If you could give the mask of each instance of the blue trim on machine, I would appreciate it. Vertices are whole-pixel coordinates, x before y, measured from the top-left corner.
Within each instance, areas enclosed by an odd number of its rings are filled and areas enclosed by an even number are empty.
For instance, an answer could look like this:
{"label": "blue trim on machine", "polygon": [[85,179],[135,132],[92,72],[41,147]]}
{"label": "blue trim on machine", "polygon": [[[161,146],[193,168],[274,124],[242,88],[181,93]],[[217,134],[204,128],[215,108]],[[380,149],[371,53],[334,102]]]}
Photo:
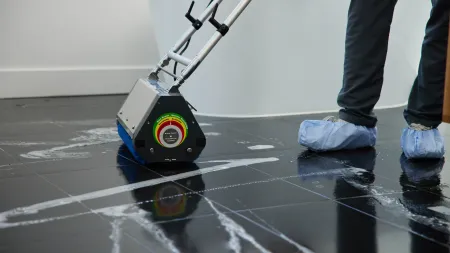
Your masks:
{"label": "blue trim on machine", "polygon": [[138,163],[143,164],[145,165],[146,163],[138,154],[134,148],[133,142],[131,138],[121,124],[117,121],[117,125],[118,133],[120,137],[134,158]]}

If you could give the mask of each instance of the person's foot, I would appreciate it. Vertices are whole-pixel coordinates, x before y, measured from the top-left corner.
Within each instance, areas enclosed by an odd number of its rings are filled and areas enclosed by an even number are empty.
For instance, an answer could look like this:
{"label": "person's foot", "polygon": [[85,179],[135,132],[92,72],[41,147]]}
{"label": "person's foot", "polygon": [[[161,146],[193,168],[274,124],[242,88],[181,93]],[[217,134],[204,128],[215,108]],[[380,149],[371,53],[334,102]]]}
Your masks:
{"label": "person's foot", "polygon": [[431,159],[436,158],[438,159],[443,157],[445,153],[444,140],[440,133],[438,129],[434,128],[427,127],[422,125],[413,123],[409,127],[404,129],[401,138],[401,147],[405,155],[409,159]]}
{"label": "person's foot", "polygon": [[319,152],[340,150],[355,149],[375,146],[377,135],[377,127],[369,128],[364,126],[360,126],[332,117],[328,117],[323,120],[307,120],[301,123],[298,134],[298,143],[313,151]]}

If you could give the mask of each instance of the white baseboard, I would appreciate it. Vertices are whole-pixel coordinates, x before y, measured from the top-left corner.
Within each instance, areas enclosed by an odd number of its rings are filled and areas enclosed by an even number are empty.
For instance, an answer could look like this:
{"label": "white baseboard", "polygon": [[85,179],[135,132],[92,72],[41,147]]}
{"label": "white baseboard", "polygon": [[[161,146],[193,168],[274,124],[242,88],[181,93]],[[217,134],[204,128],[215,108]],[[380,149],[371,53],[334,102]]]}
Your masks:
{"label": "white baseboard", "polygon": [[128,66],[122,67],[106,66],[102,67],[87,68],[83,67],[65,68],[37,68],[15,69],[0,69],[0,98],[48,97],[59,96],[100,95],[109,94],[119,94],[128,93],[138,78],[147,76],[152,66]]}
{"label": "white baseboard", "polygon": [[[239,115],[212,114],[208,113],[194,112],[194,115],[215,118],[241,118],[245,119],[256,118],[279,117],[289,116],[312,115],[317,114],[336,113],[338,112],[340,108],[338,107],[332,110],[314,111],[296,112],[292,112],[273,114],[250,115],[244,115],[246,114]],[[398,104],[382,106],[377,106],[373,109],[377,110],[381,110],[397,108],[406,106],[407,104],[407,100],[406,102]]]}
{"label": "white baseboard", "polygon": [[[129,66],[121,67],[109,66],[99,67],[87,68],[83,67],[65,68],[38,68],[16,69],[0,69],[0,99],[11,98],[46,97],[67,96],[98,95],[121,94],[128,94],[137,79],[148,75],[153,66]],[[291,112],[280,114],[246,115],[226,115],[212,114],[197,112],[195,114],[200,116],[234,118],[252,118],[303,115],[308,114],[316,114],[337,112],[338,108],[334,110],[299,112]],[[399,104],[386,106],[379,106],[374,109],[387,109],[405,106],[407,102]]]}

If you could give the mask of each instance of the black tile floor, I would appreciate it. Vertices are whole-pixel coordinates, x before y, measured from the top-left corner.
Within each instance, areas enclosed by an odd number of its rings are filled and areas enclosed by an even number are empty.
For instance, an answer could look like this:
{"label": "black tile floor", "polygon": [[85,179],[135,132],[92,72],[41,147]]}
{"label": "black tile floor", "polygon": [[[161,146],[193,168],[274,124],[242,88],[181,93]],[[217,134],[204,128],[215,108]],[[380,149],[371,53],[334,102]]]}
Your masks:
{"label": "black tile floor", "polygon": [[262,119],[228,119],[197,117],[207,135],[207,146],[197,163],[190,166],[143,167],[135,163],[117,135],[114,117],[125,97],[121,96],[36,99],[0,100],[0,252],[127,252],[178,252],[182,253],[261,252],[291,253],[328,252],[348,253],[353,252],[450,252],[450,168],[443,161],[409,162],[402,157],[399,142],[400,133],[404,125],[401,108],[376,111],[380,121],[378,145],[372,149],[316,154],[307,151],[297,144],[297,132],[300,122],[307,118],[321,119],[324,115],[281,117]]}

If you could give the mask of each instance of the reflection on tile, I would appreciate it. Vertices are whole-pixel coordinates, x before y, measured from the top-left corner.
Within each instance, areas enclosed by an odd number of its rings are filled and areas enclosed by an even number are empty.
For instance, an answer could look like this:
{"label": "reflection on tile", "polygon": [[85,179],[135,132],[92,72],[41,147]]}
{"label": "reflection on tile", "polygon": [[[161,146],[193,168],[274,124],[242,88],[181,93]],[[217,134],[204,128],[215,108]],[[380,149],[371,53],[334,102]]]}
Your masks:
{"label": "reflection on tile", "polygon": [[[275,179],[289,183],[298,187],[328,198],[344,198],[357,197],[375,194],[379,195],[397,193],[403,191],[397,182],[381,177],[376,177],[375,172],[377,157],[377,153],[375,149],[360,149],[362,150],[340,151],[318,154],[307,151],[302,152],[296,156],[288,154],[279,155],[280,161],[276,167],[263,164],[251,165],[256,170],[264,173]],[[364,187],[359,191],[350,191],[337,197],[334,191],[335,185],[342,183],[356,183]]]}
{"label": "reflection on tile", "polygon": [[96,97],[0,100],[0,110],[2,114],[0,141],[0,252],[163,252],[281,252],[285,253],[340,252],[449,252],[450,193],[447,186],[450,181],[449,171],[444,160],[420,162],[402,159],[399,141],[402,126],[401,109],[383,110],[378,112],[380,137],[377,148],[317,154],[307,151],[297,144],[297,130],[301,121],[307,118],[321,118],[325,115],[281,117],[254,119],[229,119],[197,117],[207,135],[207,147],[196,164],[163,164],[143,166],[137,164],[118,138],[114,124],[115,115],[125,96],[101,96]]}
{"label": "reflection on tile", "polygon": [[275,229],[280,230],[287,236],[298,242],[302,242],[314,252],[426,252],[421,250],[432,245],[433,252],[448,252],[448,247],[434,243],[420,236],[397,227],[381,220],[375,219],[367,215],[378,216],[378,210],[368,198],[358,198],[351,200],[357,203],[363,210],[358,210],[333,202],[319,202],[308,204],[302,204],[295,206],[259,210],[255,210],[245,215],[260,221],[271,226]]}
{"label": "reflection on tile", "polygon": [[450,198],[450,188],[449,190],[450,181],[449,166],[445,159],[439,160],[409,161],[407,161],[401,151],[396,149],[391,146],[386,145],[376,149],[381,150],[378,154],[377,161],[374,172],[378,178],[382,178],[394,182],[398,185],[398,179],[406,172],[411,181],[410,184],[415,187],[427,191],[430,184],[436,184],[432,181],[438,181],[438,187],[441,188],[444,195],[445,196]]}
{"label": "reflection on tile", "polygon": [[[450,233],[449,228],[449,217],[444,210],[447,210],[449,205],[447,200],[443,200],[442,196],[435,195],[431,193],[420,191],[409,191],[402,194],[398,194],[351,199],[342,200],[342,203],[360,210],[364,207],[370,205],[376,212],[376,218],[386,221],[402,229],[410,230],[412,234],[437,243],[440,245],[438,248],[443,245],[448,245]],[[450,249],[446,251],[438,251],[441,252],[446,252]],[[426,245],[431,245],[431,242]]]}

